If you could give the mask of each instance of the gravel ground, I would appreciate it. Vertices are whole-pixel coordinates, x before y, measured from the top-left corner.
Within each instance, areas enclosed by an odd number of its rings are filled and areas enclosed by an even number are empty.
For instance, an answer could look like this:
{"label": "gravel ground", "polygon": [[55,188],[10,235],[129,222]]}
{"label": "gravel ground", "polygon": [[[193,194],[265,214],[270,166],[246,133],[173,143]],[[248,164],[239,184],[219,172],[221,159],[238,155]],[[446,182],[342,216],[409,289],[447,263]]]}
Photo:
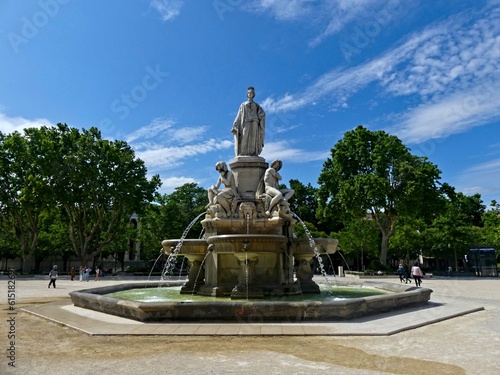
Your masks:
{"label": "gravel ground", "polygon": [[[82,283],[60,278],[57,289],[48,289],[46,278],[16,279],[15,332],[15,367],[9,366],[9,331],[8,278],[3,275],[0,280],[0,343],[4,354],[0,358],[0,374],[102,374],[108,372],[121,374],[253,374],[333,374],[497,374],[500,355],[500,279],[424,279],[425,286],[434,290],[434,296],[445,302],[453,300],[485,307],[485,310],[390,336],[374,337],[215,337],[143,336],[109,337],[89,336],[20,311],[23,306],[62,300],[69,302],[68,291],[96,286],[96,282]],[[98,282],[103,286],[124,281],[110,278]],[[399,282],[396,278],[383,281]]]}

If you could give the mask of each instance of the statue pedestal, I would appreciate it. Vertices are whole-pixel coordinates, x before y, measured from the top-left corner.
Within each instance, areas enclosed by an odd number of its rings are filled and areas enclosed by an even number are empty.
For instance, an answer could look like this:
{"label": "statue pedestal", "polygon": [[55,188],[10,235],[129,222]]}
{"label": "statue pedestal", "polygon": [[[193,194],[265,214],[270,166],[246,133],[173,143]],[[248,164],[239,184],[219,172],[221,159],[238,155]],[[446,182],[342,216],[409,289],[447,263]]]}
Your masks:
{"label": "statue pedestal", "polygon": [[243,201],[255,201],[256,197],[256,193],[259,186],[268,167],[268,164],[264,158],[256,156],[237,156],[230,164],[231,171],[233,172],[236,182],[236,186],[238,186],[238,191]]}

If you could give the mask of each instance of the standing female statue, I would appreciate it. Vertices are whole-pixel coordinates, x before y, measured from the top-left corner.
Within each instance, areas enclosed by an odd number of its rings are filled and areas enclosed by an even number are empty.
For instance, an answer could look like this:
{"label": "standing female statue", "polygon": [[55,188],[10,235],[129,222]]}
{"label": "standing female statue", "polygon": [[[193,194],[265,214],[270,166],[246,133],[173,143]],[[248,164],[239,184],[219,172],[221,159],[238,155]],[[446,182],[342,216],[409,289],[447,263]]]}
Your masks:
{"label": "standing female statue", "polygon": [[238,113],[236,117],[231,131],[234,135],[235,141],[235,156],[259,156],[264,145],[265,125],[265,113],[260,105],[253,101],[255,94],[254,88],[250,86],[247,91],[247,96],[248,100],[240,105]]}

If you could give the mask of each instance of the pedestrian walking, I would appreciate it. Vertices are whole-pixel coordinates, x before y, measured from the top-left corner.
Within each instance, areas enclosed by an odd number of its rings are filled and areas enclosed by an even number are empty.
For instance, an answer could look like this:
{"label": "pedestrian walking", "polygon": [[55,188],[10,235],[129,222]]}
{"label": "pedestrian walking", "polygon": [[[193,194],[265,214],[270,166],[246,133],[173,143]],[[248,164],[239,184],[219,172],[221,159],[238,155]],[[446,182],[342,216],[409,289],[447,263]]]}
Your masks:
{"label": "pedestrian walking", "polygon": [[412,268],[411,272],[415,281],[415,286],[419,287],[421,284],[421,278],[423,277],[423,273],[420,268],[418,262],[416,262]]}
{"label": "pedestrian walking", "polygon": [[93,270],[89,267],[87,267],[85,271],[85,281],[89,282],[91,270]]}
{"label": "pedestrian walking", "polygon": [[55,289],[56,287],[56,281],[58,277],[58,274],[57,265],[54,265],[52,270],[49,273],[49,277],[50,281],[48,285],[48,287],[49,289],[52,284]]}
{"label": "pedestrian walking", "polygon": [[397,272],[399,276],[400,282],[402,283],[405,279],[405,270],[402,264],[399,264],[399,266]]}
{"label": "pedestrian walking", "polygon": [[411,283],[411,277],[410,279],[411,275],[410,270],[407,263],[406,265],[405,263],[404,267],[405,277],[405,283],[407,284],[408,282]]}

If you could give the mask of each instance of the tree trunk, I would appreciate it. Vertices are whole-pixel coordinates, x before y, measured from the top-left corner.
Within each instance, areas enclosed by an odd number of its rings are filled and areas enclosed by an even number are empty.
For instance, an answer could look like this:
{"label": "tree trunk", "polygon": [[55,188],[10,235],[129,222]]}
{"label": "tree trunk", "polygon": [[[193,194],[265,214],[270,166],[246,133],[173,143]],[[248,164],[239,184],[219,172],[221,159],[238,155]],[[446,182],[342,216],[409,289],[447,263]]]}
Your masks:
{"label": "tree trunk", "polygon": [[381,264],[382,264],[385,266],[387,263],[387,254],[389,235],[385,234],[387,233],[382,232],[381,244],[380,259]]}
{"label": "tree trunk", "polygon": [[30,273],[32,269],[31,264],[32,257],[30,253],[23,255],[22,260],[23,258],[22,267],[22,273]]}

